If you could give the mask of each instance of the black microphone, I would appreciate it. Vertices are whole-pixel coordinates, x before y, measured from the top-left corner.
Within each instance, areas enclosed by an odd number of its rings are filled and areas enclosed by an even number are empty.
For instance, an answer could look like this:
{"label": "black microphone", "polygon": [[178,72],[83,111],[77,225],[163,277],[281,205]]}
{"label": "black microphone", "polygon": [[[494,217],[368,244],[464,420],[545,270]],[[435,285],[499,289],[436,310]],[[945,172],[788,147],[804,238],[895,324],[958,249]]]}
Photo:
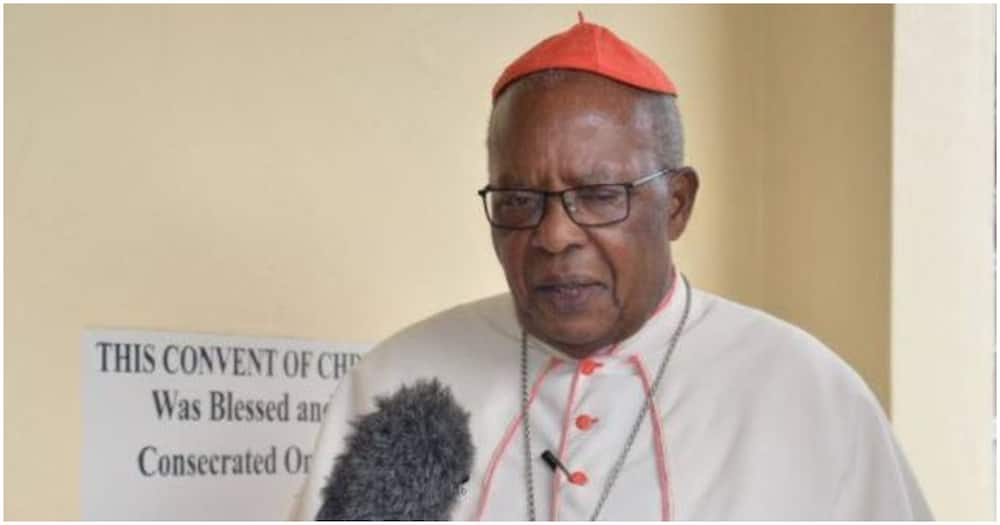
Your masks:
{"label": "black microphone", "polygon": [[474,451],[469,426],[469,414],[456,403],[449,389],[434,379],[417,381],[412,387],[404,386],[391,396],[376,398],[376,410],[351,423],[355,431],[347,437],[345,451],[336,458],[334,467],[323,492],[324,502],[316,517],[316,521],[391,521],[448,521],[450,513],[471,473]]}

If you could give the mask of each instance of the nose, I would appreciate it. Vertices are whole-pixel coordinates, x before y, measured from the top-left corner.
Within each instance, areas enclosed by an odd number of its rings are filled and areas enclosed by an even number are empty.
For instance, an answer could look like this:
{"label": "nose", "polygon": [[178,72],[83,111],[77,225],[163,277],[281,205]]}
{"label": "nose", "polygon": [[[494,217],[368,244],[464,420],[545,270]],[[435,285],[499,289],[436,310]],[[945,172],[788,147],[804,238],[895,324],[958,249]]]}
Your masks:
{"label": "nose", "polygon": [[548,195],[545,203],[546,209],[542,220],[536,229],[532,237],[532,246],[539,248],[551,254],[558,254],[575,247],[581,246],[587,239],[586,232],[569,217],[560,197],[555,195]]}

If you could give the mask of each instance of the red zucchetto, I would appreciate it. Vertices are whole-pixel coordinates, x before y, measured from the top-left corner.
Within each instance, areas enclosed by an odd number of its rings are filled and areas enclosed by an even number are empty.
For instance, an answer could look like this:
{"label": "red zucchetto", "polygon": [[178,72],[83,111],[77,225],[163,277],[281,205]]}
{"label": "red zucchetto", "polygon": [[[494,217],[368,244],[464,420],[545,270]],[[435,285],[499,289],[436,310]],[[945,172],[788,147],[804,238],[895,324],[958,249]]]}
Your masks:
{"label": "red zucchetto", "polygon": [[581,13],[577,24],[568,30],[550,37],[537,44],[507,67],[494,86],[492,96],[494,101],[514,81],[529,74],[548,69],[567,69],[584,71],[596,74],[642,89],[666,94],[677,95],[677,90],[674,84],[658,65],[645,55],[604,27],[584,21]]}

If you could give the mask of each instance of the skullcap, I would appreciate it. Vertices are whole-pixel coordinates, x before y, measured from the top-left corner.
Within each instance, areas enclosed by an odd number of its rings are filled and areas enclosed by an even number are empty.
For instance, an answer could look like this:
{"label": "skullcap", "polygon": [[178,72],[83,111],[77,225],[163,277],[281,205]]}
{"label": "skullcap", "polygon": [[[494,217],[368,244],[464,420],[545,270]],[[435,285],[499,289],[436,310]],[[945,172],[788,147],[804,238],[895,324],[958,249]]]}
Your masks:
{"label": "skullcap", "polygon": [[677,89],[673,82],[655,62],[605,27],[584,21],[582,13],[578,13],[579,22],[567,30],[547,38],[533,47],[508,66],[494,85],[492,96],[494,101],[514,81],[530,74],[547,69],[564,69],[584,71],[603,76],[634,87],[666,94],[677,95]]}

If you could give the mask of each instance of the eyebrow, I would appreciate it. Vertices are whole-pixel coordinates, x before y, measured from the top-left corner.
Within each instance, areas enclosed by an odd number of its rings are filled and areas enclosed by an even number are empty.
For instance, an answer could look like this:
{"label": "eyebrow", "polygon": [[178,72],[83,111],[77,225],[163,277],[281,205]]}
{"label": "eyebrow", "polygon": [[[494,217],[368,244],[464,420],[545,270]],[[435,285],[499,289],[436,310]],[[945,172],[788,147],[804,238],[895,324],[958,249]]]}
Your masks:
{"label": "eyebrow", "polygon": [[595,170],[595,171],[576,173],[565,176],[564,179],[573,186],[579,186],[599,184],[619,183],[623,182],[622,177],[614,174],[606,170]]}
{"label": "eyebrow", "polygon": [[[602,169],[586,172],[575,172],[560,176],[566,183],[568,187],[574,187],[604,184],[616,184],[628,182],[626,176],[617,174],[607,170]],[[533,185],[530,186],[517,182],[517,173],[505,172],[495,176],[495,184],[491,184],[491,187],[498,188],[530,188],[539,189]]]}

